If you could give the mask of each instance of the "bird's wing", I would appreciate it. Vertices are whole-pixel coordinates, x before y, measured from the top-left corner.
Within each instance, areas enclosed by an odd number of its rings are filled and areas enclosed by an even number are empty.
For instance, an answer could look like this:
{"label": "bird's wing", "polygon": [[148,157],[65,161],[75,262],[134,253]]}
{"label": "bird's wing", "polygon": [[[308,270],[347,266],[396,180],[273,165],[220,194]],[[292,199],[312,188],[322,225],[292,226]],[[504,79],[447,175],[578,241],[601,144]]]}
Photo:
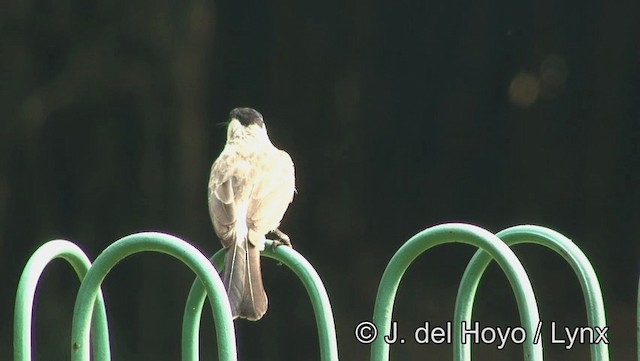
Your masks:
{"label": "bird's wing", "polygon": [[232,152],[227,152],[223,151],[219,158],[214,162],[211,171],[208,188],[208,200],[210,216],[214,226],[215,231],[225,247],[229,245],[233,242],[233,230],[238,216],[237,211],[236,200],[241,192],[243,185],[242,177],[238,177],[237,170],[237,166],[240,162],[234,159],[236,155]]}
{"label": "bird's wing", "polygon": [[261,167],[255,170],[260,176],[254,186],[250,199],[247,214],[250,228],[259,234],[263,235],[277,228],[288,206],[292,202],[295,189],[295,172],[293,163],[290,157],[286,152],[275,149],[269,154],[265,155],[266,161],[257,162]]}

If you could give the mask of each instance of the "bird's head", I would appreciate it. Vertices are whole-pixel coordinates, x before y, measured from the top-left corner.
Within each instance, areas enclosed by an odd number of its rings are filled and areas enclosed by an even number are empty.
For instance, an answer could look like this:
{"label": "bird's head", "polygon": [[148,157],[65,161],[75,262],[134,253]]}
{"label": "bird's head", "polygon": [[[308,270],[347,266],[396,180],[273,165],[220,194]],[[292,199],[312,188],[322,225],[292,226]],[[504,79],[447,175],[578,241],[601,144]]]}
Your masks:
{"label": "bird's head", "polygon": [[263,117],[259,112],[251,108],[235,108],[230,113],[227,134],[227,141],[242,140],[268,140],[268,136],[266,132],[266,128]]}

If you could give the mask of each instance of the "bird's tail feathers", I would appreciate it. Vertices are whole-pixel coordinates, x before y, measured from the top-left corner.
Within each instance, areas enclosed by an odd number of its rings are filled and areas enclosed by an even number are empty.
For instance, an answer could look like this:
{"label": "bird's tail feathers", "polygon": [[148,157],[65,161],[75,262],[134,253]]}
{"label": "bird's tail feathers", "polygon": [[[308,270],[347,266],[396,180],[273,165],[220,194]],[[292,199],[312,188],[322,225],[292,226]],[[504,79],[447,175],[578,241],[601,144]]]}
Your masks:
{"label": "bird's tail feathers", "polygon": [[223,281],[228,294],[232,313],[234,319],[239,317],[251,320],[258,320],[267,312],[268,300],[262,281],[260,261],[260,251],[258,247],[249,242],[247,237],[243,237],[244,239],[239,242],[235,242],[228,249],[225,258],[225,265],[223,277]]}

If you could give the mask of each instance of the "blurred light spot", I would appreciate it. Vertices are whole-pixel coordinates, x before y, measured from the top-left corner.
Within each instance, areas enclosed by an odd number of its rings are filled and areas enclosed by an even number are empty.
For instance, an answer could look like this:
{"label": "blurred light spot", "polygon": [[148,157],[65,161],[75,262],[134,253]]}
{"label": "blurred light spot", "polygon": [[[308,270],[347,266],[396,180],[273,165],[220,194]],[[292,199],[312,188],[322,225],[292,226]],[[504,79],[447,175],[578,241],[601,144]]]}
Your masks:
{"label": "blurred light spot", "polygon": [[519,72],[512,80],[509,87],[509,96],[512,103],[517,106],[527,108],[537,101],[540,91],[540,83],[536,75],[528,72]]}
{"label": "blurred light spot", "polygon": [[546,56],[541,64],[540,69],[541,94],[546,97],[553,97],[558,95],[563,91],[568,72],[568,69],[565,60],[560,56],[554,54],[550,54]]}

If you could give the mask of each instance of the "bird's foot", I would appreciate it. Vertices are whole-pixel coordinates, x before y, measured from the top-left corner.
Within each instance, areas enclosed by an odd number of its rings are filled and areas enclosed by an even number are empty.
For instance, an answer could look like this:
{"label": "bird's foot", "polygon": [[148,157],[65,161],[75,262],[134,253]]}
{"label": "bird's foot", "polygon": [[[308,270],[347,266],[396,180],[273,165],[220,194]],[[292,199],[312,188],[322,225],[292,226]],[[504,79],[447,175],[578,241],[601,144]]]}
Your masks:
{"label": "bird's foot", "polygon": [[275,229],[275,230],[271,232],[278,238],[274,240],[273,239],[271,247],[273,252],[279,246],[287,246],[291,248],[292,248],[292,245],[289,237],[284,233],[278,229]]}
{"label": "bird's foot", "polygon": [[280,245],[285,245],[292,248],[292,244],[288,235],[276,228],[273,232],[276,236],[278,239],[279,246]]}

